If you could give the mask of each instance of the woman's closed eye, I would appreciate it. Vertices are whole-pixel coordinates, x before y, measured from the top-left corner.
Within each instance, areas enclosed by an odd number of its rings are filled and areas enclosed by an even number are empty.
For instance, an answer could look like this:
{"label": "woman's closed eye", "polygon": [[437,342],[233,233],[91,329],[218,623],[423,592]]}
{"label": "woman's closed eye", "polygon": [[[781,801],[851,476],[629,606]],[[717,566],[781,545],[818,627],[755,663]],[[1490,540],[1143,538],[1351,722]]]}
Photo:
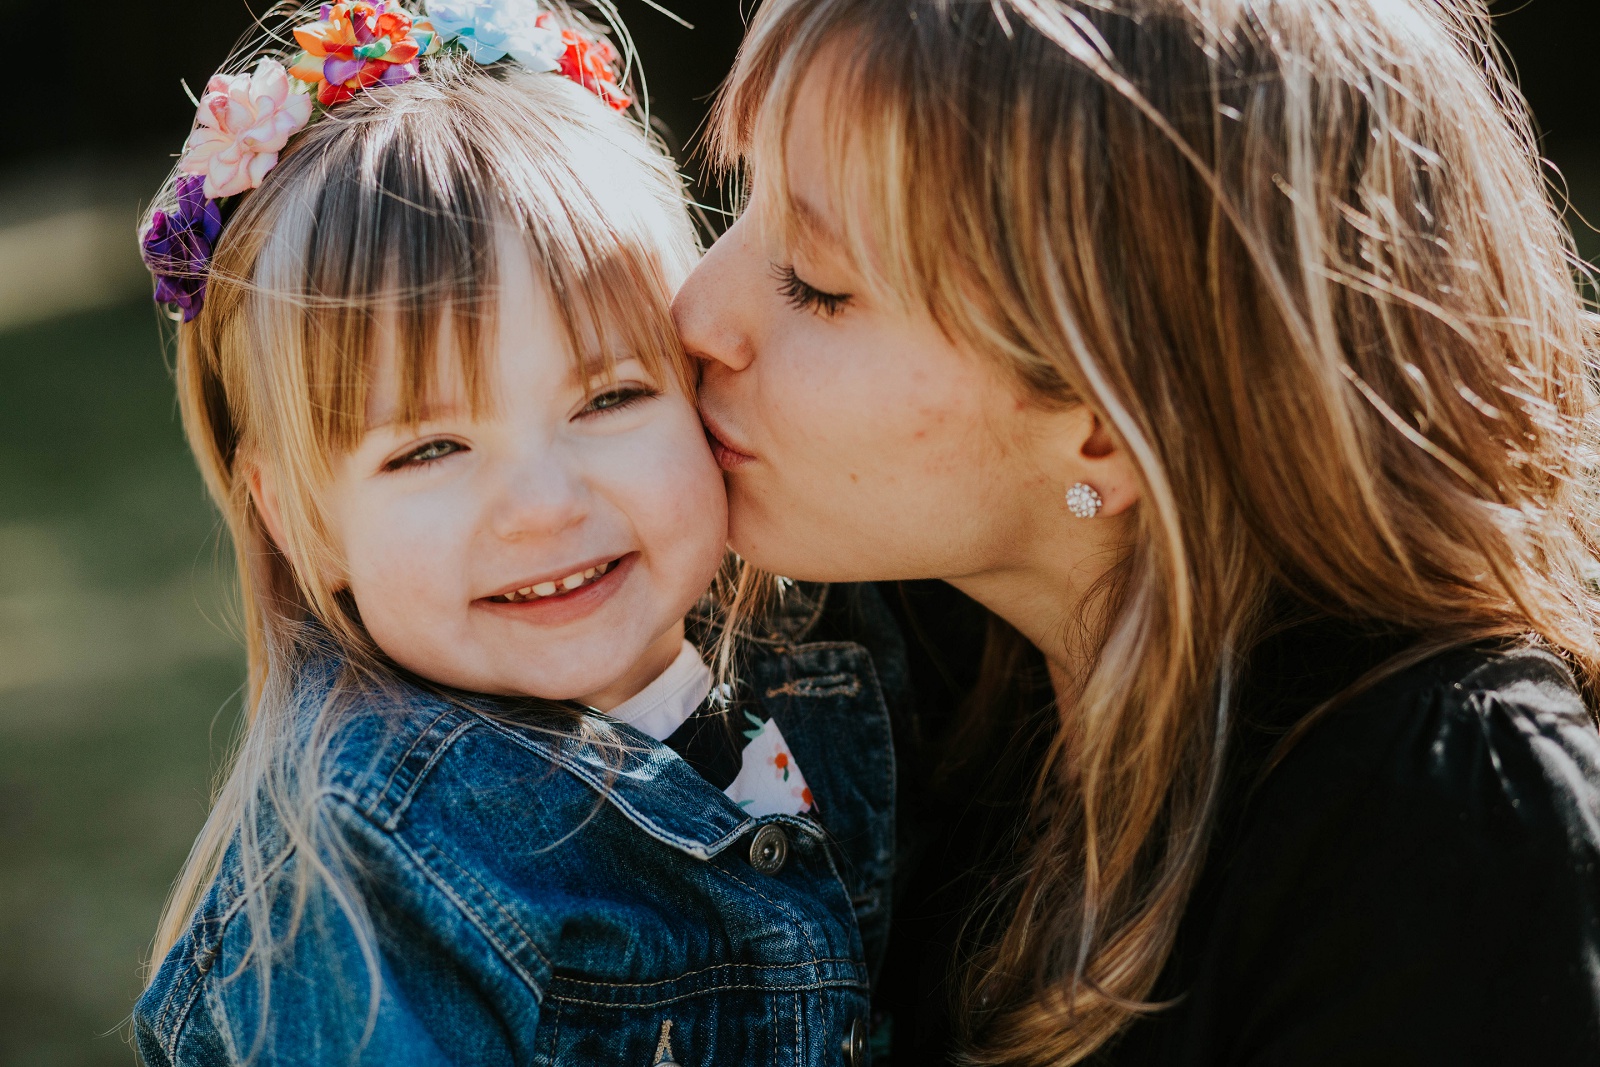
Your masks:
{"label": "woman's closed eye", "polygon": [[816,313],[831,319],[844,309],[851,299],[849,294],[830,293],[816,288],[800,278],[792,265],[782,266],[774,264],[773,273],[779,284],[779,292],[791,306],[798,310]]}
{"label": "woman's closed eye", "polygon": [[398,471],[404,469],[416,469],[433,463],[455,453],[467,451],[467,447],[458,441],[447,439],[435,439],[424,443],[393,458],[385,463],[383,469],[387,471]]}

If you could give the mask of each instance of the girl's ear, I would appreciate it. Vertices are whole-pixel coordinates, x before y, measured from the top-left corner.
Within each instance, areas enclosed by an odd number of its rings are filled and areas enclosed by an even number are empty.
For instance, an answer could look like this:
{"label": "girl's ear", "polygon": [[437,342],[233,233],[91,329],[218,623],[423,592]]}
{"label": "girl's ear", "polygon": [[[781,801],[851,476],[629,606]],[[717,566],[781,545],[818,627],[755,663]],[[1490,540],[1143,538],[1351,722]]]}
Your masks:
{"label": "girl's ear", "polygon": [[247,478],[252,502],[265,527],[275,547],[287,557],[287,542],[284,536],[275,483],[270,473],[260,464],[252,462],[249,466]]}

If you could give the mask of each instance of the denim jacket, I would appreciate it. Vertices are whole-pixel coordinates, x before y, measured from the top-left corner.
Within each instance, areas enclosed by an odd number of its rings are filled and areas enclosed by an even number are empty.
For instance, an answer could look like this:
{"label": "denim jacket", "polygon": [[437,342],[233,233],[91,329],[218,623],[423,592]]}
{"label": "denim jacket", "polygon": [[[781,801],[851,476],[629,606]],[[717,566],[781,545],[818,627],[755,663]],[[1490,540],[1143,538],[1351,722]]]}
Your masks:
{"label": "denim jacket", "polygon": [[[366,709],[341,730],[321,804],[354,854],[354,871],[376,932],[378,982],[374,996],[361,946],[336,902],[313,890],[291,941],[274,951],[266,1032],[261,1027],[263,988],[250,958],[236,839],[183,936],[166,957],[134,1011],[137,1043],[146,1064],[473,1064],[792,1067],[865,1064],[870,972],[884,953],[892,870],[894,775],[889,723],[878,671],[860,644],[802,642],[821,599],[796,595],[755,648],[745,672],[751,699],[777,721],[815,797],[813,815],[750,818],[664,745],[609,719],[598,723],[625,751],[510,724],[415,690],[396,706]],[[284,885],[301,857],[279,837],[262,857],[270,885]],[[295,901],[287,891],[268,894],[275,929],[286,922]],[[901,665],[886,664],[885,678],[904,679]]]}

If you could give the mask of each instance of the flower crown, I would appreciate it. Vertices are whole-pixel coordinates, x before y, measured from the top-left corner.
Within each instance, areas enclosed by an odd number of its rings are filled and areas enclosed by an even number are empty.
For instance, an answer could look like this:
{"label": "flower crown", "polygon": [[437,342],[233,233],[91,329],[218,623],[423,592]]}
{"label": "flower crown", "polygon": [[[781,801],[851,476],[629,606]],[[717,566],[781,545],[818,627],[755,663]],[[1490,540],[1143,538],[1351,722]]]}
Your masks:
{"label": "flower crown", "polygon": [[616,111],[632,104],[617,82],[618,52],[608,41],[556,23],[551,13],[540,9],[535,0],[428,0],[426,17],[414,14],[391,0],[344,0],[321,5],[318,19],[293,28],[294,38],[303,51],[287,66],[272,57],[262,58],[251,73],[213,75],[199,102],[196,124],[179,159],[175,209],[154,211],[141,239],[143,259],[156,278],[155,301],[180,309],[184,323],[191,321],[203,306],[209,264],[223,224],[221,202],[259,186],[290,138],[310,123],[319,105],[324,112],[377,85],[398,85],[418,75],[421,60],[448,47],[460,48],[481,65],[509,58],[533,72],[557,72],[595,93]]}

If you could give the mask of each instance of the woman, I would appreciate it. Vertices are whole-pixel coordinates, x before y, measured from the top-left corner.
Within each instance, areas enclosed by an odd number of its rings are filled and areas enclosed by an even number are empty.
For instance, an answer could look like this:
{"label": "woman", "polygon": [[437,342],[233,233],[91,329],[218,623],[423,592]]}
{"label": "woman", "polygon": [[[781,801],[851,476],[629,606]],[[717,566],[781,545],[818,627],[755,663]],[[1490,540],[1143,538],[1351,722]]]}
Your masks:
{"label": "woman", "polygon": [[[714,124],[719,159],[745,175],[748,205],[678,297],[679,329],[704,364],[701,411],[728,477],[733,545],[754,566],[805,581],[942,578],[993,613],[984,680],[944,762],[998,782],[1025,811],[981,864],[958,944],[887,977],[886,1003],[943,1004],[941,975],[956,975],[955,1038],[899,1011],[894,1061],[1023,1064],[1590,1064],[1600,1061],[1600,751],[1591,712],[1600,670],[1592,462],[1595,330],[1574,282],[1575,255],[1542,184],[1527,116],[1498,56],[1480,0],[771,0],[753,21]],[[1030,718],[1025,667],[1037,659],[1048,673],[1047,716]],[[912,909],[943,916],[949,897]]]}

